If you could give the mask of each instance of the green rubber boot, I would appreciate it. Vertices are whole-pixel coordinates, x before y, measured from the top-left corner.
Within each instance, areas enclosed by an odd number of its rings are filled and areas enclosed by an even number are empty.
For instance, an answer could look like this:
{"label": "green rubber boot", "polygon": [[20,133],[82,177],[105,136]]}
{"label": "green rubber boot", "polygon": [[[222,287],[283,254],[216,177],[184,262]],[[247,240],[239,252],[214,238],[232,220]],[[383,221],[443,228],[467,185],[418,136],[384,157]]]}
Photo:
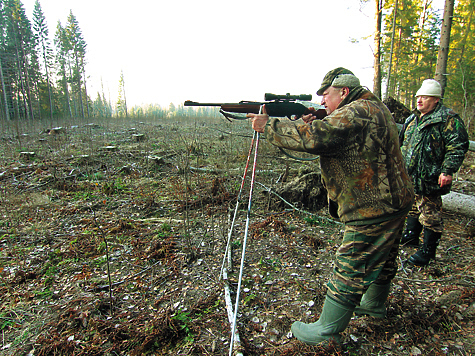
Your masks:
{"label": "green rubber boot", "polygon": [[346,305],[327,296],[325,300],[319,320],[315,323],[307,324],[298,321],[293,323],[291,329],[293,335],[299,340],[309,345],[316,345],[320,343],[333,340],[340,343],[340,332],[345,330],[351,319],[355,306]]}
{"label": "green rubber boot", "polygon": [[361,300],[360,305],[355,308],[355,314],[360,315],[367,315],[378,318],[384,318],[386,315],[386,308],[385,303],[390,292],[390,283],[381,285],[382,284],[378,284],[372,283],[367,290],[363,296]]}

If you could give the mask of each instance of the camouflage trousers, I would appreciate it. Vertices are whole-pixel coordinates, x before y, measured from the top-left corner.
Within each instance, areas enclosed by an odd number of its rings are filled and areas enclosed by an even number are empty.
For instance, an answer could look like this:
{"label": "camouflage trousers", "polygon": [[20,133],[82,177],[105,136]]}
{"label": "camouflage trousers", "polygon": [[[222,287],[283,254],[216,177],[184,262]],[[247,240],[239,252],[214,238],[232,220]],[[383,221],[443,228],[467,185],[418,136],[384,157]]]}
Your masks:
{"label": "camouflage trousers", "polygon": [[415,201],[409,215],[413,217],[418,218],[420,223],[424,226],[435,232],[443,233],[442,208],[442,198],[440,195],[434,196],[429,196],[415,195]]}
{"label": "camouflage trousers", "polygon": [[397,271],[397,258],[399,250],[399,245],[406,216],[401,216],[394,219],[376,224],[366,225],[346,225],[342,243],[337,251],[335,264],[332,276],[327,285],[329,296],[345,304],[358,305],[364,293],[371,283],[384,284],[390,283]]}

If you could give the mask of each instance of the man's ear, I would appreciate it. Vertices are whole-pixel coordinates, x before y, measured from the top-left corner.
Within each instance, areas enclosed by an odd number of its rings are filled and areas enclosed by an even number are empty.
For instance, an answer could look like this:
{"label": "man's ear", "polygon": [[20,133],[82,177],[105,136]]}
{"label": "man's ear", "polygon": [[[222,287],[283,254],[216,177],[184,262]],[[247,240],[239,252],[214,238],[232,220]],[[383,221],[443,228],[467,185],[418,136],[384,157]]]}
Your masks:
{"label": "man's ear", "polygon": [[346,98],[346,95],[347,97],[350,91],[348,87],[342,87],[340,91],[342,99],[345,98]]}

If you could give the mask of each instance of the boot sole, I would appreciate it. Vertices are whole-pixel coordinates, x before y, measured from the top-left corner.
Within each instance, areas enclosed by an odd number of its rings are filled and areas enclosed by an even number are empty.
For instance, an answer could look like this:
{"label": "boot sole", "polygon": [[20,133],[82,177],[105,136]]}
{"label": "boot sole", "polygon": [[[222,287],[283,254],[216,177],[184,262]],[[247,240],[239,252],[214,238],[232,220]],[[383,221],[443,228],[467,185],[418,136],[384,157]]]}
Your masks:
{"label": "boot sole", "polygon": [[432,259],[426,263],[421,262],[417,261],[411,261],[410,258],[406,260],[406,264],[407,263],[414,266],[423,267],[427,266],[432,260]]}

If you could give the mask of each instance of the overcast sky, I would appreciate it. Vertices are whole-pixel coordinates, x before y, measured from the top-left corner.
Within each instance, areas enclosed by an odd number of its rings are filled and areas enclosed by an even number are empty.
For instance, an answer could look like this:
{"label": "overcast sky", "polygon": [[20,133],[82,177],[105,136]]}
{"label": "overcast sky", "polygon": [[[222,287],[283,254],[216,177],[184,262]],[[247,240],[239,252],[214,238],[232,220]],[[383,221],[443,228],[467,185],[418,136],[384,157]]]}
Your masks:
{"label": "overcast sky", "polygon": [[[65,26],[70,10],[75,15],[87,44],[86,65],[88,93],[94,100],[103,82],[105,95],[114,103],[117,99],[120,74],[123,70],[128,105],[157,104],[167,107],[172,101],[176,106],[187,100],[211,102],[231,102],[243,100],[263,100],[265,92],[300,94],[314,94],[314,101],[321,101],[315,93],[326,72],[340,65],[351,70],[360,78],[362,84],[372,89],[374,9],[373,0],[362,7],[359,0],[242,0],[238,1],[216,0],[133,0],[39,0],[53,39],[58,20]],[[31,22],[35,0],[21,0]]]}

